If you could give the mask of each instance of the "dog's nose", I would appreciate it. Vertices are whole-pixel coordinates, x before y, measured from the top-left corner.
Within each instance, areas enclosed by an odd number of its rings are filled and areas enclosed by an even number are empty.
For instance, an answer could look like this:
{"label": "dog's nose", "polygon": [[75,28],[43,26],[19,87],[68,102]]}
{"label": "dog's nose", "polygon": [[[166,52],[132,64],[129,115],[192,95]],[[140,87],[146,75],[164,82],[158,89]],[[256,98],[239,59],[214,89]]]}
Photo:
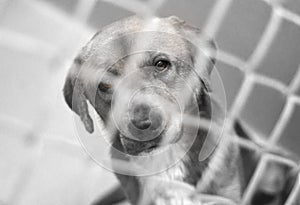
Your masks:
{"label": "dog's nose", "polygon": [[143,130],[148,129],[151,125],[150,117],[150,113],[151,109],[149,105],[143,103],[143,104],[136,105],[133,110],[131,121],[136,128]]}
{"label": "dog's nose", "polygon": [[162,117],[160,113],[151,108],[148,104],[142,103],[135,106],[132,112],[132,116],[131,121],[134,126],[138,129],[143,130],[145,130],[151,127],[152,131],[153,130],[157,129],[160,125],[162,120]]}

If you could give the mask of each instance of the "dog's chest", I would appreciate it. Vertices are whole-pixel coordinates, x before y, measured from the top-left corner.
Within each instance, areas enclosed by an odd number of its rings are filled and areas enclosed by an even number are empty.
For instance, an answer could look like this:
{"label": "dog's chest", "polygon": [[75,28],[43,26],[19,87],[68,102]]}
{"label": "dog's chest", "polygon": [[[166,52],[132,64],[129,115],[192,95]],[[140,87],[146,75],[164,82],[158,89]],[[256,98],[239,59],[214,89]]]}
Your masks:
{"label": "dog's chest", "polygon": [[184,162],[182,161],[178,161],[174,166],[167,169],[163,172],[157,175],[157,177],[163,178],[163,179],[172,181],[176,180],[177,181],[185,181],[186,176],[187,178],[188,172],[187,167],[186,167]]}
{"label": "dog's chest", "polygon": [[[187,166],[192,162],[188,160],[186,156],[185,157],[176,162],[173,166],[169,167],[163,171],[159,173],[154,174],[150,176],[141,177],[137,177],[138,182],[143,193],[144,193],[149,197],[156,200],[157,204],[159,200],[166,201],[171,199],[176,201],[189,200],[191,196],[196,188],[195,183],[202,177],[195,172],[191,171],[191,167]],[[176,155],[169,155],[169,162],[171,162],[170,158],[176,157],[177,153]],[[163,158],[160,163],[166,163]],[[197,166],[193,167],[196,168]]]}
{"label": "dog's chest", "polygon": [[[184,153],[184,150],[171,150],[162,154],[158,157],[151,157],[146,160],[136,160],[135,158],[135,163],[139,164],[144,167],[149,167],[152,171],[151,175],[145,178],[155,178],[154,180],[159,179],[157,180],[170,181],[183,182],[187,183],[191,185],[195,185],[201,176],[202,169],[202,165],[198,161],[194,163],[189,154]],[[141,183],[144,184],[144,178],[145,177],[141,177]]]}

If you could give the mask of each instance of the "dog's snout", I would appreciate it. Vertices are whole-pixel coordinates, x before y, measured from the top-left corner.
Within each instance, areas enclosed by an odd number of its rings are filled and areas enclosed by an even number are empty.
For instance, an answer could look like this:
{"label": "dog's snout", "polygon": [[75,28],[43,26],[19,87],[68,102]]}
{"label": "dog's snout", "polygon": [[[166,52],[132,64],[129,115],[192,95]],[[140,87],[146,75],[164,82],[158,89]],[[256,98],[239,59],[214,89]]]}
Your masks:
{"label": "dog's snout", "polygon": [[143,104],[136,105],[133,110],[131,121],[135,127],[142,130],[147,129],[151,126],[150,115],[151,108],[149,105],[142,103]]}
{"label": "dog's snout", "polygon": [[161,124],[162,122],[162,116],[160,112],[149,105],[145,103],[141,103],[141,104],[136,105],[132,111],[131,116],[131,121],[134,126],[138,129],[143,130],[150,128],[153,130],[157,129]]}

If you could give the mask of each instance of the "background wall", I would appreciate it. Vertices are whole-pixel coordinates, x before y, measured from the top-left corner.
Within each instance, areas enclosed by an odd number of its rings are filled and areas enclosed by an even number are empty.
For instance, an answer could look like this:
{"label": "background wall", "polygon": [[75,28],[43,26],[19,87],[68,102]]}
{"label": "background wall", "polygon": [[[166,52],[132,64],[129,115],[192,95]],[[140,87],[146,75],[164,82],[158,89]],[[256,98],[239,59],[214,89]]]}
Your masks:
{"label": "background wall", "polygon": [[[64,102],[62,94],[62,88],[67,70],[77,52],[93,34],[96,30],[116,20],[134,14],[111,4],[101,1],[59,0],[12,0],[0,2],[0,60],[1,64],[0,75],[2,97],[0,99],[0,185],[0,204],[87,204],[117,181],[112,174],[98,166],[91,160],[81,148],[76,137],[73,115]],[[235,55],[246,61],[254,50],[271,16],[271,7],[262,0],[234,0],[216,38],[219,48]],[[259,73],[278,80],[284,84],[288,85],[299,69],[300,61],[300,27],[284,19],[271,47],[258,69]],[[286,97],[274,89],[261,85],[256,85],[241,116],[251,127],[264,136],[268,136],[276,123],[286,101]],[[204,24],[215,2],[211,0],[169,0],[157,11],[160,16],[176,15],[185,20],[201,28]],[[229,108],[232,103],[242,83],[244,76],[238,69],[224,63],[218,62],[217,68],[222,77],[226,92]],[[300,107],[297,105],[279,143],[300,157],[300,137],[299,135]],[[300,15],[300,0],[289,0],[283,6]],[[300,95],[300,87],[297,94]]]}

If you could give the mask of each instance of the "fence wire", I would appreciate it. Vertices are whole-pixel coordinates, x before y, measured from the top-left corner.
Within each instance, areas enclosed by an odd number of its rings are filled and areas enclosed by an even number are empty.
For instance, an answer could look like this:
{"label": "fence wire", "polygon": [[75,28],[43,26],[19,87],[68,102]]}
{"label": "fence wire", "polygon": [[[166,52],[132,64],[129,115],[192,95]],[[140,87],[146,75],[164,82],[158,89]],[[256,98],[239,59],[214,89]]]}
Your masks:
{"label": "fence wire", "polygon": [[[284,7],[282,1],[262,0],[272,8],[272,13],[262,35],[248,60],[244,60],[238,56],[223,50],[219,50],[216,59],[243,72],[244,78],[242,85],[228,113],[229,120],[227,126],[231,130],[233,125],[233,121],[242,111],[255,85],[260,84],[276,90],[286,97],[286,101],[283,109],[269,137],[260,135],[256,138],[267,139],[261,147],[251,141],[240,139],[235,139],[239,145],[254,151],[261,150],[268,150],[280,145],[278,143],[282,136],[283,132],[289,123],[296,106],[300,106],[300,97],[295,94],[300,85],[300,67],[288,86],[277,80],[258,73],[257,71],[262,61],[268,53],[284,19],[300,27],[300,16]],[[242,204],[248,204],[252,197],[259,181],[263,174],[268,162],[273,161],[289,166],[298,172],[297,181],[284,205],[290,205],[295,204],[300,192],[299,167],[299,163],[292,160],[286,157],[277,155],[267,151],[264,152],[243,196]],[[204,32],[210,36],[215,37],[219,30],[226,15],[230,10],[231,5],[233,4],[233,0],[217,0],[204,27]],[[103,1],[125,9],[131,12],[146,15],[155,15],[155,11],[167,1],[161,0],[150,0],[146,1],[128,0],[120,0],[116,1],[108,0]],[[9,44],[13,47],[23,45],[27,48],[22,47],[18,49],[24,50],[31,48],[42,48],[43,53],[56,55],[51,45],[47,45],[34,39],[27,38],[17,33],[12,33],[3,29],[0,33],[9,32],[10,39],[1,39],[0,44]],[[77,4],[74,22],[79,21],[85,28],[87,19],[91,15],[92,9],[97,1],[91,0],[79,0]],[[66,143],[72,146],[77,146],[70,142],[62,141],[62,143]],[[45,138],[42,140],[54,140]],[[21,193],[15,193],[16,196]],[[16,44],[16,40],[20,42]]]}

